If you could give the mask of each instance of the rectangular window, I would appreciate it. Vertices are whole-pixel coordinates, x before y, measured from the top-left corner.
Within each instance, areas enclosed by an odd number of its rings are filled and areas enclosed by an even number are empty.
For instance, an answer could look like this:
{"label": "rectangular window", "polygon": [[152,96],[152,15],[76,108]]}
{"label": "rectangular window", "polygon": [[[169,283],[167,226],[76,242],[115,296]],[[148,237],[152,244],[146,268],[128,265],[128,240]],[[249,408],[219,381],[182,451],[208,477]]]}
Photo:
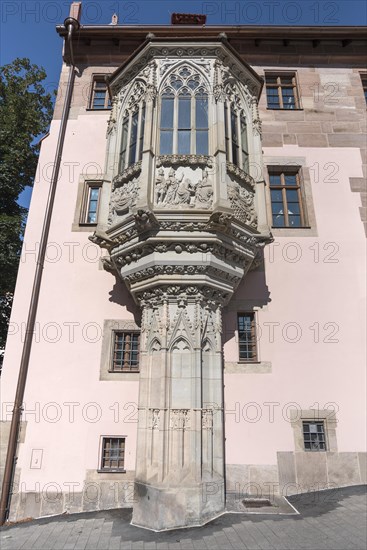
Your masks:
{"label": "rectangular window", "polygon": [[196,154],[204,155],[208,155],[208,99],[205,94],[201,95],[196,95],[195,110],[196,136]]}
{"label": "rectangular window", "polygon": [[265,76],[266,83],[267,105],[269,109],[300,109],[299,97],[295,73],[280,74],[270,73],[266,73]]}
{"label": "rectangular window", "polygon": [[127,332],[117,331],[113,333],[114,343],[113,342],[112,372],[139,372],[139,348],[140,334],[137,332]]}
{"label": "rectangular window", "polygon": [[298,228],[306,226],[305,214],[303,206],[301,184],[301,176],[298,168],[289,169],[287,166],[274,169],[269,169],[270,193],[271,201],[272,227],[287,227]]}
{"label": "rectangular window", "polygon": [[90,108],[96,110],[107,109],[111,109],[111,104],[108,92],[107,85],[104,79],[104,76],[97,76],[99,77],[94,77],[93,81],[91,99],[90,104]]}
{"label": "rectangular window", "polygon": [[139,143],[139,156],[138,161],[142,160],[143,152],[144,139],[145,119],[145,104],[144,104],[141,111],[141,117]]}
{"label": "rectangular window", "polygon": [[101,470],[106,471],[114,471],[112,472],[124,471],[125,445],[125,438],[121,437],[103,437],[102,444]]}
{"label": "rectangular window", "polygon": [[252,312],[248,313],[240,313],[237,318],[238,324],[239,359],[241,361],[256,361],[257,359],[256,325],[255,318],[255,314]]}
{"label": "rectangular window", "polygon": [[96,225],[98,222],[98,213],[100,198],[101,186],[101,182],[86,182],[84,194],[84,209],[83,207],[80,223],[85,224]]}
{"label": "rectangular window", "polygon": [[326,451],[325,429],[323,421],[303,421],[303,429],[304,447],[306,451]]}
{"label": "rectangular window", "polygon": [[360,76],[361,76],[361,80],[364,93],[364,95],[366,103],[367,103],[367,73],[361,73]]}

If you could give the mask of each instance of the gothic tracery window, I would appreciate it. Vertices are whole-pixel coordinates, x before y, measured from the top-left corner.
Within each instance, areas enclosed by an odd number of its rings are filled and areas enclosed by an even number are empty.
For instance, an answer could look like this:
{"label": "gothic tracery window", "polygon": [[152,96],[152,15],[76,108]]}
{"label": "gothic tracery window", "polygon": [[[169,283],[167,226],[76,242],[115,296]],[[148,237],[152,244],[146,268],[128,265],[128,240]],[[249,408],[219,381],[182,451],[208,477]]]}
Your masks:
{"label": "gothic tracery window", "polygon": [[208,94],[202,76],[192,68],[185,65],[169,77],[165,84],[161,98],[160,127],[160,154],[178,154],[182,155],[189,154],[207,155],[209,150],[208,135]]}
{"label": "gothic tracery window", "polygon": [[226,90],[226,97],[224,105],[225,127],[225,140],[227,161],[236,165],[246,172],[249,170],[249,154],[247,128],[247,122],[246,117],[240,104],[240,100],[233,87],[229,86]]}
{"label": "gothic tracery window", "polygon": [[131,93],[129,102],[123,116],[122,123],[119,168],[120,173],[126,168],[142,159],[145,122],[145,103],[143,99],[144,90],[138,81],[136,85]]}

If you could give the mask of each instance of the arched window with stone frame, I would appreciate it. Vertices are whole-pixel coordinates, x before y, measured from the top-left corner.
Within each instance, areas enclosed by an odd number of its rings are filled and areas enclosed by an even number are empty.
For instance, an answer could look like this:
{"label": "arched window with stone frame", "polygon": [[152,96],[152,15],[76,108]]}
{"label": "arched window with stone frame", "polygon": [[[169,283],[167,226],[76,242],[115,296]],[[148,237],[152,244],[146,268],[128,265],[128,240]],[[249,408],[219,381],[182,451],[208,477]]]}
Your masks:
{"label": "arched window with stone frame", "polygon": [[248,117],[238,90],[234,84],[228,84],[225,88],[224,113],[226,154],[227,161],[241,168],[244,172],[249,173],[249,150],[248,127]]}
{"label": "arched window with stone frame", "polygon": [[159,143],[158,150],[160,155],[168,155],[172,154],[185,155],[191,154],[204,155],[209,155],[209,103],[208,84],[199,70],[188,64],[179,66],[166,77],[161,88],[159,120]]}
{"label": "arched window with stone frame", "polygon": [[119,173],[123,172],[124,170],[142,159],[145,122],[145,101],[144,99],[145,87],[142,82],[137,81],[132,88],[126,108],[123,111],[121,125],[121,131],[119,161]]}

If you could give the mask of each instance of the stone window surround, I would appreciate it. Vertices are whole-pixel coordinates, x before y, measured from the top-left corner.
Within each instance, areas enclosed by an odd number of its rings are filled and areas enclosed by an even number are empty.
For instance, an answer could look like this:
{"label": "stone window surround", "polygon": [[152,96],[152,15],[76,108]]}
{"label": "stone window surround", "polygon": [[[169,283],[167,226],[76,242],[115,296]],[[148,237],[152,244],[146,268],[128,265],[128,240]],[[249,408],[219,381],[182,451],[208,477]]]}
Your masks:
{"label": "stone window surround", "polygon": [[[303,421],[323,421],[324,423],[326,447],[326,452],[337,452],[337,443],[336,432],[337,422],[336,413],[330,409],[306,409],[304,410],[294,409],[290,411],[290,422],[293,429],[294,443],[296,452],[301,452],[308,453],[311,451],[306,451],[304,447],[303,426]],[[317,451],[313,451],[314,454]],[[324,451],[318,451],[324,453]]]}
{"label": "stone window surround", "polygon": [[[264,155],[263,160],[266,167],[265,175],[266,191],[265,189],[266,206],[268,221],[273,236],[278,237],[318,237],[315,212],[313,203],[311,179],[309,170],[306,166],[306,159],[303,157],[276,157]],[[278,169],[285,167],[287,169],[299,169],[301,178],[301,188],[303,200],[303,205],[308,225],[307,227],[293,228],[280,228],[272,227],[270,222],[271,218],[271,199],[270,192],[269,169],[273,168]]]}
{"label": "stone window surround", "polygon": [[[266,94],[265,95],[266,104],[267,106],[266,88],[266,74],[270,75],[285,76],[293,75],[295,79],[296,86],[296,90],[298,102],[298,107],[292,110],[281,108],[275,110],[278,111],[285,111],[283,110],[292,111],[303,111],[301,89],[298,75],[298,71],[296,69],[292,70],[291,68],[286,70],[280,70],[276,67],[266,67],[262,66],[262,70],[257,71],[259,75],[263,77],[265,81],[265,85],[262,93]],[[267,109],[272,111],[275,109],[267,107]]]}
{"label": "stone window surround", "polygon": [[111,371],[114,336],[115,331],[131,331],[140,332],[140,327],[136,324],[134,320],[112,319],[104,319],[100,364],[100,374],[99,379],[105,381],[139,381],[139,372],[115,372]]}
{"label": "stone window surround", "polygon": [[124,450],[126,455],[126,444],[127,436],[118,434],[101,435],[100,438],[98,456],[98,466],[96,470],[98,474],[126,474],[125,463],[124,459],[124,469],[115,470],[103,469],[102,466],[103,443],[104,439],[115,438],[124,439]]}
{"label": "stone window surround", "polygon": [[[259,341],[257,344],[257,361],[250,361],[238,360],[233,362],[229,361],[224,361],[224,374],[268,374],[272,372],[272,366],[271,362],[261,360]],[[235,309],[236,321],[236,327],[234,333],[234,337],[237,348],[237,353],[239,353],[239,342],[237,318],[237,313],[248,312],[253,312],[255,315],[255,325],[258,326],[258,312],[261,308],[253,305],[253,301],[242,300]],[[256,331],[256,332],[258,336],[258,331]]]}
{"label": "stone window surround", "polygon": [[[93,102],[95,87],[95,83],[99,81],[104,81],[104,78],[110,74],[112,73],[103,73],[99,72],[97,73],[92,73],[91,77],[89,94],[88,95],[88,100],[86,110],[87,111],[99,112],[100,111],[104,112],[107,111],[111,111],[111,106],[100,109],[95,109],[93,106]],[[106,83],[106,96],[110,95],[109,94],[108,88]]]}
{"label": "stone window surround", "polygon": [[[77,197],[73,221],[71,231],[89,232],[92,233],[96,228],[98,224],[98,216],[101,210],[101,203],[105,180],[103,176],[100,172],[99,174],[89,174],[91,175],[81,174],[79,177],[77,192]],[[86,223],[82,221],[85,214],[86,204],[88,189],[91,184],[95,184],[101,186],[97,216],[97,223]]]}

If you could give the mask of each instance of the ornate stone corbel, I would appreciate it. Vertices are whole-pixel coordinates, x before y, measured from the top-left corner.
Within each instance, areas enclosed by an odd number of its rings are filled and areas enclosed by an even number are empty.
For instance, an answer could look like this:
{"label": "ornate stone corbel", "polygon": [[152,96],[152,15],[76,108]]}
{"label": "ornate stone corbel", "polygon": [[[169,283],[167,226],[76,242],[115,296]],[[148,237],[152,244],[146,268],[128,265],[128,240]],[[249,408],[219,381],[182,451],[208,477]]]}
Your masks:
{"label": "ornate stone corbel", "polygon": [[116,242],[107,235],[106,233],[102,232],[95,231],[93,234],[88,237],[89,240],[95,244],[110,251],[112,248],[116,246]]}
{"label": "ornate stone corbel", "polygon": [[142,232],[147,231],[158,225],[158,223],[152,211],[147,210],[139,209],[134,216],[136,225],[138,232]]}

